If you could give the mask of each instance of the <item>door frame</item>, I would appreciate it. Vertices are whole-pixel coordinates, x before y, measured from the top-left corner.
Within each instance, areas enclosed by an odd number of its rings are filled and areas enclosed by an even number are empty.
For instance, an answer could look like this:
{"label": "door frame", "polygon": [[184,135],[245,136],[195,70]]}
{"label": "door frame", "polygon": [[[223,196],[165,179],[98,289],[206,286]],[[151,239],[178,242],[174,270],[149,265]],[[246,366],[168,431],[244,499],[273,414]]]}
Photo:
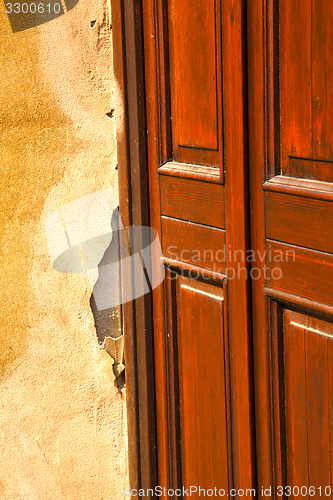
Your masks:
{"label": "door frame", "polygon": [[[119,207],[121,220],[125,228],[131,226],[149,226],[148,178],[147,161],[144,73],[143,60],[142,17],[141,0],[111,0],[114,75],[117,93],[115,97],[117,138],[117,155],[119,183]],[[157,449],[154,368],[154,353],[152,329],[152,302],[151,293],[122,305],[123,320],[126,370],[126,396],[129,472],[130,487],[137,489],[154,487],[157,483]]]}

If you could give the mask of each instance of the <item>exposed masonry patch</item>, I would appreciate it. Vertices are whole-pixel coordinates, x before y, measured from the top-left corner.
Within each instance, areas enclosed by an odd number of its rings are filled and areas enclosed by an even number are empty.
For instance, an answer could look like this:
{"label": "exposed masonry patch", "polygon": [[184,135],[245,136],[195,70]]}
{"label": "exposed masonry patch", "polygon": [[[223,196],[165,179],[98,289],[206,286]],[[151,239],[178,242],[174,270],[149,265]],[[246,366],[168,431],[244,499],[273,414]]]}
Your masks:
{"label": "exposed masonry patch", "polygon": [[[124,387],[125,383],[124,348],[124,338],[122,333],[121,306],[119,305],[99,310],[97,307],[93,292],[90,299],[90,304],[94,319],[96,333],[100,346],[106,350],[113,360],[113,370],[115,377],[115,386],[121,391]],[[98,286],[100,280],[103,280],[103,267],[105,273],[105,264],[110,261],[118,257],[119,248],[118,233],[115,229],[116,224],[115,219],[116,216],[114,212],[111,225],[112,227],[112,238],[109,245],[104,254],[98,266],[98,277],[95,286]],[[114,286],[120,286],[118,281]],[[109,293],[106,289],[105,293]]]}
{"label": "exposed masonry patch", "polygon": [[95,302],[93,295],[92,294],[90,301],[91,308],[94,318],[97,337],[101,348],[104,348],[113,359],[113,371],[116,378],[115,381],[115,386],[121,391],[124,387],[125,383],[124,348],[124,337],[121,330],[121,306],[114,307],[102,311],[98,311]]}

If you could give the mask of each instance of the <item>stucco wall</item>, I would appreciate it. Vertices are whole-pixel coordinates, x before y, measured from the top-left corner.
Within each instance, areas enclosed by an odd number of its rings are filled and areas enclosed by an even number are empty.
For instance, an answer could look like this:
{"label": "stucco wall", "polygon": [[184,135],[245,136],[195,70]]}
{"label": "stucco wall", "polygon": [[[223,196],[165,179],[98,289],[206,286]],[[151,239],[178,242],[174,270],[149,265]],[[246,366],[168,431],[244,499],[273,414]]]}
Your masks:
{"label": "stucco wall", "polygon": [[121,499],[123,485],[128,483],[125,438],[124,402],[115,386],[111,358],[98,344],[90,305],[91,287],[85,275],[56,272],[52,267],[45,232],[45,221],[50,214],[66,204],[83,196],[112,187],[115,193],[117,188],[114,119],[106,115],[113,107],[113,88],[109,4],[103,0],[80,0],[79,4],[70,12],[44,25],[12,34],[3,3],[0,4],[1,104],[0,109],[1,149],[0,172],[0,205],[1,215],[0,238],[1,257],[0,276],[1,313],[0,326],[0,500],[15,499]]}

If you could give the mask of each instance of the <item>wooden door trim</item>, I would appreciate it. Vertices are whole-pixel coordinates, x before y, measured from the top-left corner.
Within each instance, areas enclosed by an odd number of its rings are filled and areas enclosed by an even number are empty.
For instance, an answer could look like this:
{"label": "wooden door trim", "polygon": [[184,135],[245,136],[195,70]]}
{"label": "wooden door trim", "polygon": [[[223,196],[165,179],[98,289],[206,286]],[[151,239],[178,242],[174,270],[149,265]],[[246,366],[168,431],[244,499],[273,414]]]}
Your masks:
{"label": "wooden door trim", "polygon": [[[246,43],[247,21],[245,0],[231,0],[222,4],[223,90],[225,195],[226,203],[226,248],[232,250],[233,258],[227,257],[227,269],[235,270],[244,264],[237,251],[242,250],[245,255],[249,245],[249,203],[248,178],[247,90]],[[253,393],[252,335],[250,281],[246,278],[228,279],[228,310],[235,313],[229,315],[229,331],[230,373],[233,474],[234,488],[256,488],[256,478]],[[242,307],[240,312],[239,306],[241,302]]]}
{"label": "wooden door trim", "polygon": [[[247,3],[247,49],[248,71],[248,116],[250,201],[251,207],[250,221],[251,233],[251,248],[257,253],[264,256],[265,248],[265,206],[262,186],[267,180],[267,172],[272,178],[275,174],[274,136],[266,134],[268,123],[273,124],[271,129],[274,133],[274,108],[272,92],[274,88],[272,57],[274,46],[273,37],[269,30],[268,18],[272,19],[273,0],[256,0]],[[257,476],[258,484],[268,488],[274,484],[274,468],[273,418],[270,405],[272,388],[270,384],[270,345],[267,333],[268,323],[267,311],[269,299],[264,295],[265,281],[264,264],[262,264],[260,279],[252,281],[252,310],[254,345],[253,349],[254,369],[256,440],[257,468]],[[270,169],[266,168],[269,163]]]}
{"label": "wooden door trim", "polygon": [[190,165],[183,163],[183,164],[171,161],[173,162],[168,162],[159,167],[157,170],[160,175],[169,175],[174,177],[178,177],[192,179],[196,179],[211,183],[221,184],[220,172],[217,168],[198,165]]}
{"label": "wooden door trim", "polygon": [[[114,74],[117,86],[116,104],[117,150],[119,182],[119,206],[121,219],[125,228],[131,226],[149,226],[148,183],[146,149],[146,119],[143,59],[142,22],[141,2],[134,0],[111,0],[112,16],[113,50]],[[157,483],[157,454],[153,342],[152,327],[152,312],[151,295],[148,294],[123,305],[123,323],[125,336],[126,387],[129,471],[130,487],[136,489],[154,487]]]}
{"label": "wooden door trim", "polygon": [[301,310],[313,311],[321,313],[324,317],[325,315],[329,318],[333,318],[333,307],[325,304],[289,293],[281,290],[277,290],[270,288],[265,288],[264,291],[265,295],[278,302],[287,306],[297,306]]}
{"label": "wooden door trim", "polygon": [[333,201],[333,189],[332,184],[320,181],[301,179],[297,179],[279,175],[277,175],[263,184],[262,188],[266,191],[277,192],[283,194],[288,194],[321,200]]}

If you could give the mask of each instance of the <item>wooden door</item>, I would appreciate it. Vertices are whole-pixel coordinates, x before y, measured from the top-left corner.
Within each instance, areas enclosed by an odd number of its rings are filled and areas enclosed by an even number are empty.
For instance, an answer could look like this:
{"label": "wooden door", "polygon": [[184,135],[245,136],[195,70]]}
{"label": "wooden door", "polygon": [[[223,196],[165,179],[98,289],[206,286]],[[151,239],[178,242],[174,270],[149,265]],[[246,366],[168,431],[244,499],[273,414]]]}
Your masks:
{"label": "wooden door", "polygon": [[326,0],[258,0],[248,3],[249,152],[251,196],[251,245],[257,254],[266,255],[266,273],[253,283],[254,357],[258,485],[273,489],[271,497],[276,499],[281,493],[292,498],[330,498],[333,475],[331,456],[333,449],[333,387],[333,315],[333,202],[333,3]]}
{"label": "wooden door", "polygon": [[158,483],[171,488],[197,486],[207,489],[215,487],[228,491],[234,487],[252,488],[255,481],[250,298],[247,263],[244,256],[248,246],[248,184],[247,180],[245,12],[243,2],[236,0],[168,0],[143,0],[143,24],[147,125],[150,219],[151,225],[160,233],[166,277],[163,286],[153,291],[153,317],[155,360]]}
{"label": "wooden door", "polygon": [[174,488],[194,486],[222,488],[240,498],[246,489],[256,488],[257,498],[331,497],[333,424],[333,238],[333,2],[327,0],[112,0],[115,37],[115,66],[125,105],[124,135],[118,138],[121,208],[124,225],[150,225],[158,231],[164,253],[152,263],[157,273],[162,261],[166,274],[165,282],[149,296],[124,306],[129,416],[129,436],[133,486],[146,488],[158,485]]}

